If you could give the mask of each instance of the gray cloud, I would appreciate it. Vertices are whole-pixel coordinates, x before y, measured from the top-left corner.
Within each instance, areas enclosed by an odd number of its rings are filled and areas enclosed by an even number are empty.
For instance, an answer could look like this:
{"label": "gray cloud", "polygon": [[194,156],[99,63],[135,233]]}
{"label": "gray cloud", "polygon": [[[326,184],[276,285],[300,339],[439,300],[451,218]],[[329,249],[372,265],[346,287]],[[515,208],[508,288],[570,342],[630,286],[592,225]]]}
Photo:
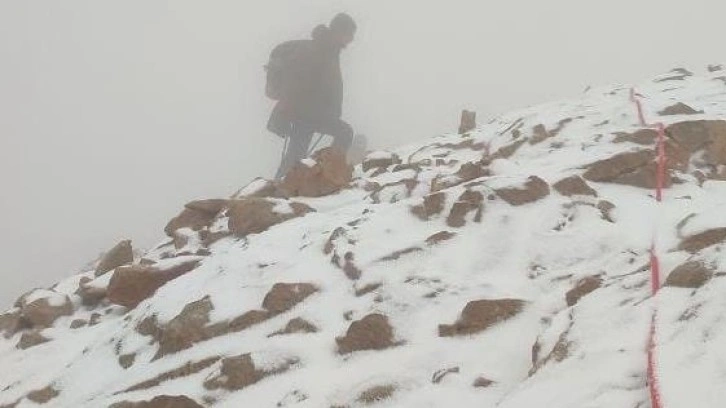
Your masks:
{"label": "gray cloud", "polygon": [[0,179],[3,187],[0,214],[2,226],[0,307],[8,304],[25,289],[52,284],[122,238],[132,238],[138,244],[149,247],[162,238],[161,227],[189,199],[227,195],[255,176],[269,176],[276,166],[282,142],[264,131],[270,104],[264,97],[262,68],[273,45],[287,39],[307,36],[314,25],[345,9],[359,20],[358,39],[343,56],[347,95],[346,118],[378,148],[390,147],[454,129],[461,108],[473,108],[484,118],[515,108],[577,94],[589,84],[633,83],[676,66],[698,67],[725,60],[721,29],[726,4],[717,1],[695,0],[686,4],[651,0],[597,2],[572,0],[487,2],[479,0],[422,1],[418,0],[325,1],[321,0],[218,1],[160,0],[101,2],[89,0],[10,2],[0,2]]}

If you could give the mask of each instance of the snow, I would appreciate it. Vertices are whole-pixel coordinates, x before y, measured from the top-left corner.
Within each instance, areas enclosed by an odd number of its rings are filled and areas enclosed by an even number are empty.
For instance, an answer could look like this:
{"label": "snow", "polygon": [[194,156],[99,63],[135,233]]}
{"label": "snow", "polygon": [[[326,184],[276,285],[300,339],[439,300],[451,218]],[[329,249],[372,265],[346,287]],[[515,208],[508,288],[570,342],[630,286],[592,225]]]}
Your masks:
{"label": "snow", "polygon": [[[651,190],[607,183],[590,183],[599,197],[564,197],[553,191],[547,198],[522,206],[511,206],[492,195],[495,189],[521,186],[534,174],[551,184],[578,173],[589,164],[638,147],[627,143],[613,144],[614,133],[638,130],[628,86],[593,88],[580,97],[513,112],[486,123],[470,134],[472,142],[488,144],[492,153],[520,139],[525,141],[513,156],[491,163],[492,176],[447,188],[444,212],[424,222],[411,214],[410,207],[421,203],[435,179],[453,179],[460,164],[384,173],[372,178],[357,171],[356,185],[374,182],[385,187],[377,204],[365,190],[351,189],[323,198],[294,198],[317,211],[245,238],[225,238],[211,247],[211,256],[189,256],[161,259],[169,250],[167,241],[145,256],[164,269],[192,260],[202,261],[196,270],[161,287],[156,294],[128,313],[119,308],[79,309],[73,317],[61,319],[43,333],[54,340],[23,351],[14,348],[19,336],[0,338],[0,405],[13,403],[29,392],[55,383],[61,395],[44,406],[92,408],[126,400],[139,401],[165,394],[218,399],[213,407],[274,407],[283,401],[291,407],[362,406],[357,395],[373,386],[396,385],[395,394],[375,407],[483,407],[632,408],[649,406],[645,352],[651,313],[657,307],[658,371],[666,407],[719,407],[726,398],[726,354],[722,346],[726,338],[726,280],[717,275],[702,289],[664,288],[657,297],[650,296],[650,249],[655,236],[665,275],[687,260],[699,259],[723,272],[726,268],[723,244],[693,255],[675,250],[683,236],[725,226],[726,182],[708,181],[701,188],[692,178],[667,190],[665,203],[657,205]],[[188,303],[209,297],[214,306],[209,323],[223,322],[260,308],[267,292],[277,283],[313,283],[319,290],[291,310],[236,333],[202,341],[187,349],[152,361],[159,345],[134,329],[141,321],[154,315],[162,325],[176,317]],[[222,367],[219,362],[193,375],[170,380],[148,389],[128,393],[125,389],[190,362],[250,353],[258,368],[272,369],[291,358],[299,361],[287,371],[235,392],[207,391],[202,384]],[[681,81],[649,82],[639,85],[649,117],[679,100],[706,112],[686,119],[726,118],[726,86],[711,73],[701,73]],[[469,301],[503,298],[523,299],[523,312],[476,335],[448,338],[438,336],[439,325],[454,323]],[[395,332],[396,347],[339,356],[335,339],[345,334],[352,321],[373,313],[386,314]],[[445,135],[387,152],[372,152],[367,159],[398,157],[417,163],[443,155],[461,164],[481,160],[483,151],[459,146],[465,139],[458,135]],[[458,197],[469,188],[486,196],[480,224],[470,214],[463,228],[448,227],[445,217]],[[334,253],[343,258],[349,251],[362,274],[358,282],[350,281],[322,250],[335,230],[343,231],[333,241]],[[582,277],[601,276],[603,286],[569,307],[564,296]],[[320,329],[315,333],[268,337],[294,318],[303,318]],[[71,292],[81,277],[76,275],[50,291],[36,291],[30,296],[54,298]],[[549,131],[570,117],[557,136],[539,143],[530,143],[534,127],[543,123]],[[71,331],[68,321],[95,312],[104,314],[99,324]],[[455,234],[450,240],[429,246],[427,238],[444,230]],[[595,206],[605,200],[615,204],[610,223]],[[136,353],[136,363],[125,371],[118,363],[118,356]],[[420,181],[409,197],[400,182],[414,178]],[[481,376],[495,382],[488,388],[474,388],[472,383]],[[458,367],[437,384],[431,381],[435,372]],[[276,199],[275,213],[290,213],[289,202]],[[356,297],[356,290],[371,284],[381,284],[375,291]],[[185,231],[191,249],[201,245],[195,232]],[[96,287],[107,287],[110,273],[87,284]],[[260,179],[243,189],[248,192],[265,187]],[[386,256],[412,248],[421,249],[384,261]],[[226,219],[219,218],[212,230],[224,231]],[[686,117],[657,117],[671,124]],[[16,408],[36,406],[23,398]]]}

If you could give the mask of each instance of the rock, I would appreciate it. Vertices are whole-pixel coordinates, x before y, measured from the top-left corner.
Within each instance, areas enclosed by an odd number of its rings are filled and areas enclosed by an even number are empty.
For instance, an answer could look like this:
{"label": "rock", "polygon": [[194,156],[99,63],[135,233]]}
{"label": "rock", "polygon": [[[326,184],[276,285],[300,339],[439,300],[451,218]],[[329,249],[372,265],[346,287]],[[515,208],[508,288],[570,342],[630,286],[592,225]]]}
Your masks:
{"label": "rock", "polygon": [[442,231],[432,235],[426,239],[426,245],[433,246],[454,238],[456,235],[455,233],[447,231]]}
{"label": "rock", "polygon": [[198,258],[194,260],[183,262],[169,269],[161,270],[156,267],[144,266],[137,265],[117,268],[110,280],[108,287],[108,298],[111,303],[117,304],[132,309],[144,300],[150,297],[162,286],[168,282],[191,271],[197,267],[199,263]]}
{"label": "rock", "polygon": [[153,360],[190,348],[194,344],[205,340],[208,336],[205,330],[207,325],[210,321],[209,314],[214,308],[209,295],[202,299],[188,304],[184,307],[182,311],[167,324],[161,328],[159,339],[159,349]]}
{"label": "rock", "polygon": [[487,388],[493,385],[495,382],[484,377],[479,377],[473,382],[472,386],[476,388]]}
{"label": "rock", "polygon": [[188,361],[183,365],[173,369],[161,373],[152,378],[136,384],[120,392],[116,394],[126,393],[154,388],[165,382],[171,381],[177,379],[191,376],[200,372],[216,364],[221,358],[216,356],[214,357],[209,357],[203,360],[195,361]]}
{"label": "rock", "polygon": [[286,175],[281,185],[282,189],[287,192],[289,196],[322,197],[335,193],[348,186],[352,179],[353,167],[347,164],[345,153],[341,151],[331,148],[327,148],[319,151],[313,155],[314,165],[310,166],[302,162],[293,167],[291,171]]}
{"label": "rock", "polygon": [[34,330],[27,332],[23,333],[16,347],[19,349],[23,350],[45,343],[51,340],[42,335],[39,330]]}
{"label": "rock", "polygon": [[454,228],[463,227],[466,223],[466,216],[472,211],[477,211],[475,218],[475,222],[480,222],[482,217],[484,196],[481,192],[468,190],[464,192],[453,206],[447,219],[447,225]]}
{"label": "rock", "polygon": [[575,287],[566,293],[566,301],[568,306],[573,306],[578,303],[580,299],[592,292],[600,288],[603,282],[601,278],[596,276],[591,276],[583,279],[578,282]]}
{"label": "rock", "polygon": [[372,169],[387,168],[394,165],[398,165],[402,163],[402,161],[398,155],[392,153],[387,157],[374,158],[370,159],[365,159],[362,164],[362,168],[363,172],[367,172]]}
{"label": "rock", "polygon": [[286,192],[281,189],[279,183],[261,178],[257,178],[233,195],[234,199],[244,198],[249,198],[253,197],[258,198],[276,198],[285,199],[289,198]]}
{"label": "rock", "polygon": [[262,306],[271,313],[276,314],[283,313],[291,309],[296,305],[318,291],[317,287],[308,283],[297,283],[293,284],[281,283],[276,283],[264,298]]}
{"label": "rock", "polygon": [[124,240],[119,243],[105,254],[104,254],[95,270],[95,276],[100,276],[117,268],[117,267],[133,263],[134,257],[132,246],[130,240]]}
{"label": "rock", "polygon": [[108,408],[204,408],[204,407],[189,397],[183,396],[175,396],[163,395],[154,397],[153,400],[141,402],[122,402],[113,404]]}
{"label": "rock", "polygon": [[[655,160],[655,153],[650,150],[641,150],[641,151],[622,153],[607,159],[602,160],[589,165],[583,177],[587,180],[597,182],[605,182],[621,184],[644,188],[652,189],[656,187],[656,176],[657,170]],[[670,186],[671,182],[670,174],[666,174],[665,187]]]}
{"label": "rock", "polygon": [[433,384],[437,384],[441,383],[446,376],[450,374],[456,374],[460,373],[460,368],[458,367],[452,367],[454,368],[443,369],[439,370],[433,374],[432,378],[432,382]]}
{"label": "rock", "polygon": [[550,186],[543,180],[536,176],[530,176],[525,184],[522,188],[505,188],[495,190],[497,195],[510,205],[517,206],[528,204],[539,200],[549,195],[550,193]]}
{"label": "rock", "polygon": [[230,231],[237,236],[245,236],[260,233],[265,231],[271,227],[293,218],[299,217],[313,211],[313,209],[303,204],[297,203],[289,203],[291,212],[276,212],[275,210],[277,203],[269,199],[259,198],[247,198],[245,199],[232,201],[230,205],[228,226]]}
{"label": "rock", "polygon": [[21,312],[19,308],[15,309],[0,315],[0,334],[4,333],[5,338],[10,338],[19,331],[27,327],[28,323],[23,320]]}
{"label": "rock", "polygon": [[461,182],[466,182],[491,175],[489,171],[486,167],[482,166],[481,162],[473,163],[469,162],[461,165],[459,169],[456,174]]}
{"label": "rock", "polygon": [[461,135],[468,133],[476,129],[476,112],[473,111],[463,110],[461,116],[460,124],[458,133]]}
{"label": "rock", "polygon": [[664,116],[675,115],[685,115],[700,114],[704,111],[697,111],[691,107],[681,102],[675,104],[666,108],[657,114]]}
{"label": "rock", "polygon": [[392,384],[386,385],[380,385],[372,387],[364,391],[356,398],[356,402],[363,403],[361,404],[369,405],[380,402],[385,400],[390,399],[397,390],[397,386]]}
{"label": "rock", "polygon": [[412,207],[411,212],[423,221],[429,220],[432,216],[440,214],[443,211],[446,197],[445,193],[440,192],[439,192],[425,196],[422,204]]}
{"label": "rock", "polygon": [[370,314],[362,319],[354,322],[350,325],[345,336],[336,338],[337,345],[339,354],[348,354],[356,351],[369,350],[381,350],[394,346],[394,334],[386,316],[379,314]]}
{"label": "rock", "polygon": [[91,307],[95,307],[99,305],[107,296],[107,290],[106,288],[90,286],[88,284],[91,280],[87,278],[83,278],[80,282],[78,290],[75,293],[81,298],[81,302],[83,306]]}
{"label": "rock", "polygon": [[201,212],[206,214],[212,217],[216,217],[227,207],[230,200],[224,199],[207,199],[205,200],[199,200],[190,202],[185,204],[185,208],[195,211]]}
{"label": "rock", "polygon": [[27,396],[28,399],[38,404],[44,404],[50,401],[60,395],[60,392],[55,389],[52,385],[50,385],[42,389],[30,392]]}
{"label": "rock", "polygon": [[623,133],[618,134],[613,141],[615,143],[630,142],[635,143],[641,145],[646,145],[650,146],[655,144],[658,136],[658,132],[652,129],[641,129],[631,134]]}
{"label": "rock", "polygon": [[219,375],[211,378],[204,382],[204,387],[209,390],[223,389],[229,391],[237,391],[256,383],[269,376],[285,372],[295,365],[298,361],[294,359],[288,359],[278,363],[274,367],[267,370],[263,370],[257,369],[250,354],[245,354],[237,357],[226,358],[222,360],[222,366]]}
{"label": "rock", "polygon": [[699,121],[692,121],[680,122],[669,126],[666,130],[667,134],[679,144],[692,153],[702,150],[706,150],[705,158],[708,164],[715,165],[726,164],[726,121],[718,120],[703,120]]}
{"label": "rock", "polygon": [[134,363],[136,358],[136,354],[135,353],[133,354],[127,354],[119,356],[118,360],[119,364],[122,368],[127,369],[131,367]]}
{"label": "rock", "polygon": [[284,329],[278,331],[273,333],[267,337],[272,337],[276,336],[294,334],[311,333],[315,333],[319,331],[317,327],[311,323],[301,318],[296,318],[289,321]]}
{"label": "rock", "polygon": [[198,231],[208,227],[213,223],[215,216],[214,216],[207,212],[188,208],[185,207],[182,212],[170,221],[166,226],[164,230],[169,237],[173,237],[176,230],[184,228],[188,228],[194,231]]}
{"label": "rock", "polygon": [[72,315],[74,310],[71,302],[67,295],[54,294],[53,296],[36,299],[29,303],[25,304],[21,307],[21,311],[23,318],[27,320],[33,327],[44,328],[51,327],[56,320],[63,316],[68,316]]}
{"label": "rock", "polygon": [[71,322],[70,327],[72,329],[76,329],[84,327],[88,325],[88,321],[87,321],[83,319],[76,319]]}
{"label": "rock", "polygon": [[579,176],[575,175],[561,180],[553,185],[554,189],[560,194],[564,196],[570,197],[578,195],[587,196],[597,196],[597,192],[593,189]]}
{"label": "rock", "polygon": [[671,272],[665,282],[665,286],[684,288],[699,288],[705,285],[710,280],[713,275],[713,271],[705,266],[702,262],[696,261],[689,261],[679,266]]}
{"label": "rock", "polygon": [[687,237],[678,245],[678,250],[683,250],[692,253],[696,253],[711,246],[724,242],[726,239],[726,228],[716,228]]}
{"label": "rock", "polygon": [[458,321],[452,325],[439,325],[439,336],[444,337],[463,336],[478,333],[487,329],[493,325],[505,320],[512,318],[521,312],[525,303],[524,301],[512,299],[500,299],[498,300],[482,300],[469,302],[464,309]]}

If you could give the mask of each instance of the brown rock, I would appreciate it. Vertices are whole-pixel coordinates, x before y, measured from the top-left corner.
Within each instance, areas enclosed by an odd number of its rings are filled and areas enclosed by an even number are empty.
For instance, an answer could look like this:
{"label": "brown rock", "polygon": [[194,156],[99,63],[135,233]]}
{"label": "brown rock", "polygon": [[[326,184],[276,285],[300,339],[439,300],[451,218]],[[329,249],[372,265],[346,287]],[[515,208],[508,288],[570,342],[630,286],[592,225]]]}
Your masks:
{"label": "brown rock", "polygon": [[477,213],[475,221],[480,223],[483,210],[483,203],[484,197],[481,192],[469,190],[464,192],[453,206],[447,218],[447,225],[454,228],[463,227],[466,223],[466,216],[472,211],[477,211]]}
{"label": "brown rock", "polygon": [[50,385],[42,389],[30,392],[27,396],[28,399],[38,404],[44,404],[57,397],[61,393],[55,389],[52,385]]}
{"label": "brown rock", "polygon": [[367,172],[372,169],[387,168],[391,166],[401,164],[402,160],[395,154],[391,154],[391,156],[387,158],[374,159],[370,159],[364,160],[362,164],[362,168],[363,172]]}
{"label": "brown rock", "polygon": [[[238,199],[241,198],[248,198],[252,197],[261,198],[278,198],[285,199],[289,198],[286,192],[281,189],[279,183],[260,178],[254,180],[247,186],[235,193],[233,197]],[[251,189],[250,185],[259,183],[262,182],[260,187],[254,190]]]}
{"label": "brown rock", "polygon": [[487,329],[493,325],[505,320],[512,318],[521,312],[525,302],[513,299],[502,299],[498,300],[482,300],[469,302],[464,309],[458,321],[452,325],[439,325],[439,337],[448,337],[468,335],[478,333]]}
{"label": "brown rock", "polygon": [[130,240],[124,240],[119,243],[105,254],[104,254],[95,270],[95,276],[100,276],[117,268],[117,267],[133,263],[134,259],[132,246]]}
{"label": "brown rock", "polygon": [[658,113],[663,116],[674,115],[689,115],[703,113],[703,111],[697,111],[691,107],[683,103],[679,102],[675,104],[666,108]]}
{"label": "brown rock", "polygon": [[63,304],[57,306],[50,304],[47,298],[41,298],[22,306],[21,311],[24,319],[25,319],[34,327],[44,328],[51,327],[56,320],[63,316],[68,316],[73,314],[73,306],[68,296],[63,295]]}
{"label": "brown rock", "polygon": [[288,370],[297,363],[297,360],[287,360],[280,363],[272,369],[268,370],[260,370],[256,368],[250,354],[245,354],[240,356],[227,358],[223,359],[220,375],[209,379],[204,383],[204,387],[209,390],[213,390],[222,389],[230,391],[237,391],[256,383],[269,376],[278,374]]}
{"label": "brown rock", "polygon": [[689,261],[679,266],[671,272],[665,282],[665,286],[684,288],[699,288],[705,285],[710,280],[713,275],[713,271],[705,266],[702,262],[694,261]]}
{"label": "brown rock", "polygon": [[678,248],[680,250],[684,250],[690,253],[696,253],[711,246],[718,244],[726,240],[726,228],[716,228],[687,237],[681,242]]}
{"label": "brown rock", "polygon": [[577,195],[592,196],[597,196],[597,192],[593,189],[579,176],[575,175],[561,180],[553,185],[554,189],[561,195],[569,197]]}
{"label": "brown rock", "polygon": [[312,156],[316,163],[311,167],[299,162],[285,177],[281,185],[282,189],[287,192],[289,196],[322,197],[335,193],[348,186],[352,178],[353,167],[348,165],[345,153],[341,151],[331,148],[326,148],[317,152]]}
{"label": "brown rock", "polygon": [[271,313],[278,314],[285,312],[291,309],[296,305],[318,291],[318,288],[311,284],[307,283],[296,283],[292,284],[282,283],[276,283],[264,298],[262,306]]}
{"label": "brown rock", "polygon": [[20,309],[15,309],[17,310],[10,311],[0,315],[0,333],[4,333],[5,338],[9,338],[22,329],[27,328],[28,325],[29,324],[22,319],[22,315]]}
{"label": "brown rock", "polygon": [[336,338],[337,345],[339,354],[348,354],[356,351],[367,350],[381,350],[394,346],[394,334],[386,316],[379,314],[370,314],[362,319],[354,322],[349,327],[345,336]]}
{"label": "brown rock", "polygon": [[372,387],[364,391],[357,397],[356,401],[365,405],[369,405],[383,401],[391,398],[397,390],[397,386],[390,384],[388,385],[381,385]]}
{"label": "brown rock", "polygon": [[191,271],[197,267],[199,263],[198,259],[182,263],[172,268],[162,270],[154,267],[135,265],[127,267],[121,267],[116,269],[108,285],[108,298],[110,302],[133,309],[144,300],[150,297],[162,286],[168,282]]}
{"label": "brown rock", "polygon": [[484,177],[491,175],[488,169],[482,166],[481,162],[472,163],[471,162],[462,164],[460,168],[456,174],[461,182],[465,182]]}
{"label": "brown rock", "polygon": [[426,239],[426,244],[430,246],[436,245],[440,243],[454,238],[456,235],[455,233],[447,231],[442,231],[433,235],[432,235]]}
{"label": "brown rock", "polygon": [[45,337],[37,330],[33,330],[22,334],[20,339],[16,347],[19,349],[23,350],[45,343],[51,340]]}
{"label": "brown rock", "polygon": [[583,279],[578,282],[575,287],[566,293],[566,301],[568,306],[573,306],[578,303],[580,299],[592,292],[600,288],[603,282],[601,278],[596,276],[591,276]]}
{"label": "brown rock", "polygon": [[228,205],[229,200],[225,199],[207,199],[205,200],[199,200],[190,202],[185,204],[185,208],[192,210],[201,212],[207,214],[212,217],[217,217]]}
{"label": "brown rock", "polygon": [[184,208],[181,213],[170,221],[167,225],[164,230],[169,237],[173,237],[176,230],[183,228],[189,228],[195,231],[198,231],[210,226],[213,222],[215,217],[208,212],[196,210],[188,208]]}
{"label": "brown rock", "polygon": [[101,303],[105,299],[107,295],[107,289],[105,288],[89,286],[90,279],[82,279],[76,292],[77,295],[81,297],[82,305],[89,307],[95,307]]}
{"label": "brown rock", "polygon": [[163,395],[154,397],[152,400],[140,402],[122,402],[113,404],[108,408],[204,408],[204,407],[189,397],[183,396],[173,396]]}
{"label": "brown rock", "polygon": [[179,367],[162,373],[152,378],[137,384],[126,389],[121,393],[125,393],[148,389],[156,387],[165,382],[185,377],[188,377],[210,367],[216,363],[222,358],[218,357],[210,357],[203,360],[193,362],[189,362]]}
{"label": "brown rock", "polygon": [[424,221],[428,220],[433,216],[439,214],[443,211],[446,197],[445,193],[441,192],[436,193],[425,196],[424,198],[424,202],[411,208],[412,213],[422,220]]}
{"label": "brown rock", "polygon": [[207,336],[205,329],[210,320],[209,315],[214,308],[209,295],[204,298],[186,305],[180,313],[167,324],[161,328],[159,339],[159,349],[153,360],[189,348],[196,343],[205,340]]}
{"label": "brown rock", "polygon": [[623,133],[617,135],[613,141],[615,143],[630,142],[635,143],[641,145],[654,145],[657,139],[658,134],[656,130],[650,129],[641,129],[631,134]]}
{"label": "brown rock", "polygon": [[[587,167],[584,178],[590,181],[599,182],[607,182],[627,185],[651,189],[656,187],[656,173],[655,152],[648,150],[641,151],[622,153],[607,159],[596,162]],[[670,186],[671,182],[671,177],[667,173],[665,186]]]}
{"label": "brown rock", "polygon": [[528,180],[522,188],[505,188],[496,190],[497,195],[509,204],[515,206],[525,205],[539,200],[549,195],[550,193],[550,186],[543,180],[536,176],[530,176]]}
{"label": "brown rock", "polygon": [[319,331],[317,327],[311,323],[301,318],[296,318],[289,321],[284,329],[278,331],[273,333],[267,337],[272,337],[276,336],[293,334],[310,333],[315,333]]}
{"label": "brown rock", "polygon": [[273,226],[293,218],[299,217],[313,211],[310,207],[299,203],[290,203],[293,213],[278,213],[274,211],[276,203],[268,199],[258,198],[247,198],[245,199],[232,201],[230,205],[228,226],[230,231],[237,236],[246,236],[250,234],[255,234],[263,232]]}
{"label": "brown rock", "polygon": [[724,138],[726,140],[726,121],[718,120],[703,120],[699,121],[687,121],[674,124],[669,126],[666,130],[667,134],[681,146],[693,153],[706,148],[706,160],[710,165],[726,164],[726,155]]}

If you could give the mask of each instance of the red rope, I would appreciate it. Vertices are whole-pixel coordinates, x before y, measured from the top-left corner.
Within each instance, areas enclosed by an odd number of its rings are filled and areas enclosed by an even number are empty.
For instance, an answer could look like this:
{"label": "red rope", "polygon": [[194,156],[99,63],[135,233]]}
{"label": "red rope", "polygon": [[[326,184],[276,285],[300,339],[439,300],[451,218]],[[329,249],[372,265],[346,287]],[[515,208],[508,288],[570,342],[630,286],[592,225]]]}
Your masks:
{"label": "red rope", "polygon": [[[631,89],[630,96],[631,101],[636,105],[640,125],[646,128],[654,128],[657,132],[657,149],[656,194],[656,198],[657,202],[661,203],[663,199],[663,191],[665,186],[667,158],[665,146],[665,127],[663,123],[659,122],[653,125],[648,125],[646,121],[641,100],[642,96],[637,93],[635,89]],[[648,355],[647,380],[649,388],[652,408],[663,408],[659,380],[657,373],[656,344],[656,325],[658,309],[654,306],[649,332],[647,350]],[[657,294],[660,288],[660,262],[657,251],[654,236],[650,254],[651,272],[651,286],[653,297]]]}

